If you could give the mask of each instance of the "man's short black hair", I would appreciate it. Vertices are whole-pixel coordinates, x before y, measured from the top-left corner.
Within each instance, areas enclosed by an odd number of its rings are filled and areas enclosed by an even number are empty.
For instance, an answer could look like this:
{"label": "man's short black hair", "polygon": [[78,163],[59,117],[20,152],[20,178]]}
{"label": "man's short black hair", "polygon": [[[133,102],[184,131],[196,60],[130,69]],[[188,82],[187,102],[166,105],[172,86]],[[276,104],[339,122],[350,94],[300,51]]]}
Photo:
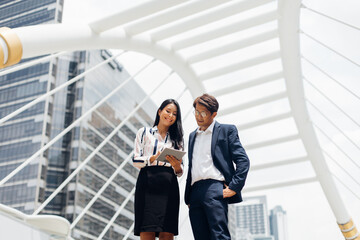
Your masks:
{"label": "man's short black hair", "polygon": [[206,93],[196,98],[193,103],[193,106],[195,109],[196,105],[196,104],[200,104],[206,107],[208,111],[209,111],[212,113],[217,112],[219,107],[219,104],[215,97]]}

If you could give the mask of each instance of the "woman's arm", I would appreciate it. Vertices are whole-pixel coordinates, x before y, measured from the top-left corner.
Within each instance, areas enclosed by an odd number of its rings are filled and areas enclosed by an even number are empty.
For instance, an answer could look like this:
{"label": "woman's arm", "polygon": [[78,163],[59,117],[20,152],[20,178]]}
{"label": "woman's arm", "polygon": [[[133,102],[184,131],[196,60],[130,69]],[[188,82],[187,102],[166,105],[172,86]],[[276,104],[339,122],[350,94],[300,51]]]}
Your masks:
{"label": "woman's arm", "polygon": [[151,164],[150,161],[150,157],[152,156],[144,156],[144,149],[145,143],[146,129],[145,127],[138,129],[134,143],[134,147],[133,166],[134,166],[141,169],[142,168]]}

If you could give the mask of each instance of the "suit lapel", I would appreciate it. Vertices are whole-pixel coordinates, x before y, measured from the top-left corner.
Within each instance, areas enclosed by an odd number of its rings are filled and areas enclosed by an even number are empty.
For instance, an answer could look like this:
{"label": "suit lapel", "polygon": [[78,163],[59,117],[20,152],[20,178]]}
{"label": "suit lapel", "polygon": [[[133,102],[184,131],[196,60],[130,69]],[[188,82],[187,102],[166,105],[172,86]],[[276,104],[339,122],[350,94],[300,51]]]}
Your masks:
{"label": "suit lapel", "polygon": [[217,141],[220,129],[220,124],[217,122],[215,122],[215,123],[212,135],[211,148],[211,152],[213,160],[216,158],[214,158],[215,156],[215,148]]}
{"label": "suit lapel", "polygon": [[189,167],[193,166],[192,165],[192,159],[193,151],[195,140],[196,134],[196,130],[190,134],[189,139],[189,153],[188,157],[189,161]]}

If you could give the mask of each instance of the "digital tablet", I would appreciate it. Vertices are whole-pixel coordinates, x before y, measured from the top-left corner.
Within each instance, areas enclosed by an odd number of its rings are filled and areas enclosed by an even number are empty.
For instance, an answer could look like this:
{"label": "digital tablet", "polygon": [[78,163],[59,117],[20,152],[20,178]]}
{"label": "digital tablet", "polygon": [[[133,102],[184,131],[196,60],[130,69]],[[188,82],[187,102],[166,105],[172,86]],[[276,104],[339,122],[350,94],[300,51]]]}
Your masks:
{"label": "digital tablet", "polygon": [[182,158],[185,154],[186,152],[180,150],[176,150],[171,148],[165,148],[160,154],[156,160],[165,162],[169,162],[166,160],[166,156],[168,155],[172,155],[177,159],[182,159]]}

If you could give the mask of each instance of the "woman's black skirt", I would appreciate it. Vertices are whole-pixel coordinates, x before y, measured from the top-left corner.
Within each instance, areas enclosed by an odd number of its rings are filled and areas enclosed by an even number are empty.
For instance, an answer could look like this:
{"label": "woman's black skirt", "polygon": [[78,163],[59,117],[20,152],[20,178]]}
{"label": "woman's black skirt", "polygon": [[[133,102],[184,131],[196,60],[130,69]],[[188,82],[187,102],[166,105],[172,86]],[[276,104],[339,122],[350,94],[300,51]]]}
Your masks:
{"label": "woman's black skirt", "polygon": [[141,232],[155,232],[157,237],[160,232],[167,232],[175,234],[173,235],[178,235],[179,199],[179,188],[177,178],[174,173],[173,168],[161,166],[151,166],[142,168],[137,179],[135,195],[135,218],[134,235],[139,236]]}

